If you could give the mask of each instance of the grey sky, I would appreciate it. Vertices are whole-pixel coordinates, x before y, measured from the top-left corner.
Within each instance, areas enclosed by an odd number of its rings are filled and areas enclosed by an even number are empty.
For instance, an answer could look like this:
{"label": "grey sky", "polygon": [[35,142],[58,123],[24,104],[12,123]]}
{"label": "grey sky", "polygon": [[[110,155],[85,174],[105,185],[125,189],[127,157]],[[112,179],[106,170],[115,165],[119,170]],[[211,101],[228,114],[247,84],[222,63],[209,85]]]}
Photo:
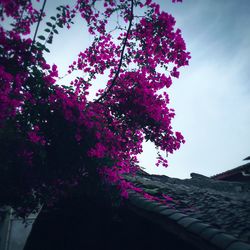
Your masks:
{"label": "grey sky", "polygon": [[[169,156],[169,167],[165,169],[155,167],[155,153],[153,145],[145,144],[145,152],[141,158],[141,165],[151,173],[164,174],[180,178],[188,178],[191,172],[197,172],[209,176],[243,164],[242,159],[250,154],[250,72],[249,68],[250,62],[250,0],[186,0],[181,4],[172,4],[171,0],[157,1],[162,6],[162,10],[170,12],[176,18],[177,24],[181,29],[188,48],[192,56],[189,67],[183,69],[180,79],[176,80],[170,89],[171,105],[176,111],[176,116],[173,122],[173,127],[177,130],[182,132],[186,140],[186,144],[182,146],[180,150]],[[77,21],[71,30],[60,30],[60,34],[55,38],[51,54],[46,57],[50,63],[56,63],[59,67],[60,73],[64,74],[67,69],[67,65],[75,59],[79,51],[89,45],[91,41],[81,21]],[[50,15],[54,14],[54,7],[68,1],[50,0],[45,10]]]}
{"label": "grey sky", "polygon": [[[186,0],[181,4],[162,4],[163,8],[174,15],[178,25],[182,30],[188,48],[192,55],[190,66],[183,70],[180,79],[175,82],[170,91],[172,104],[176,111],[176,116],[173,124],[176,129],[182,131],[187,141],[179,151],[169,157],[169,168],[154,170],[151,166],[151,162],[145,160],[143,166],[150,165],[149,169],[150,173],[158,173],[183,178],[189,177],[190,172],[197,172],[209,176],[235,167],[242,164],[241,160],[250,154],[250,74],[249,66],[250,62],[250,2],[246,0]],[[146,148],[146,156],[153,149]]]}

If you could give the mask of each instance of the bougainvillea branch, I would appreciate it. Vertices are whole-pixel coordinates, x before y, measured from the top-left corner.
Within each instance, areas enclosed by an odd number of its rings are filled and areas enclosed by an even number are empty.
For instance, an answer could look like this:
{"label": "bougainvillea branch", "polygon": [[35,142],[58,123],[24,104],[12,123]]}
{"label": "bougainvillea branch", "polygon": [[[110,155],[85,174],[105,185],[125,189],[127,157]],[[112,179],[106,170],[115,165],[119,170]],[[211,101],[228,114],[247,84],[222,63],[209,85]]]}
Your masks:
{"label": "bougainvillea branch", "polygon": [[120,72],[123,60],[125,50],[129,34],[132,26],[132,22],[134,18],[133,10],[134,6],[134,4],[133,0],[131,0],[131,7],[130,14],[129,23],[125,38],[124,37],[123,46],[121,52],[120,60],[119,61],[118,68],[113,79],[112,79],[111,83],[108,87],[106,91],[95,101],[98,102],[99,102],[106,97],[107,93],[109,93],[115,84]]}
{"label": "bougainvillea branch", "polygon": [[40,13],[36,27],[34,35],[31,46],[31,51],[36,40],[37,33],[39,29],[40,24],[42,19],[42,15],[43,15],[46,3],[47,0],[44,0],[43,3]]}
{"label": "bougainvillea branch", "polygon": [[[0,185],[0,205],[11,205],[18,215],[24,217],[38,209],[41,204],[52,206],[59,199],[75,190],[80,190],[86,195],[102,200],[106,192],[116,201],[116,192],[120,197],[127,198],[129,189],[139,193],[150,199],[166,202],[172,200],[167,197],[153,197],[144,190],[134,185],[127,177],[135,174],[140,169],[138,157],[142,151],[143,142],[149,140],[159,149],[167,153],[174,153],[185,141],[180,132],[174,132],[171,123],[175,111],[169,107],[168,89],[171,85],[173,77],[179,78],[179,68],[188,65],[190,57],[180,30],[175,28],[175,19],[169,14],[160,10],[160,5],[150,0],[106,0],[102,1],[82,0],[69,1],[71,5],[62,5],[58,6],[43,32],[39,29],[46,1],[44,0],[41,11],[35,10],[31,0],[0,1],[0,18],[12,24],[0,28]],[[54,33],[60,36],[59,30],[65,27],[70,28],[76,15],[80,15],[94,41],[89,47],[79,53],[77,59],[72,62],[68,70],[69,75],[74,71],[81,74],[66,85],[60,85],[57,65],[50,65],[45,57],[53,40]],[[90,87],[98,82],[96,77],[107,73],[109,77],[108,81],[102,80],[106,87],[97,91],[95,101],[89,100]],[[108,26],[113,31],[112,22],[114,16],[119,16],[119,28],[114,32],[108,32]],[[156,166],[160,165],[167,166],[167,160],[159,154]],[[30,25],[37,25],[33,41],[30,34]]]}

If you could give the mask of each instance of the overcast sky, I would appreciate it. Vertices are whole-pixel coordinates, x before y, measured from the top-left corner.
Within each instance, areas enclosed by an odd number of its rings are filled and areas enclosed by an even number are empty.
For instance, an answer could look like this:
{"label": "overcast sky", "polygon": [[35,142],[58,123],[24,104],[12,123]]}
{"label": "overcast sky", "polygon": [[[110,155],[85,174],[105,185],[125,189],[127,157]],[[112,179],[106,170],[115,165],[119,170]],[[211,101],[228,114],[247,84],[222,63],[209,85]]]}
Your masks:
{"label": "overcast sky", "polygon": [[[145,153],[140,157],[141,163],[147,172],[167,175],[179,178],[189,178],[191,171],[210,176],[244,164],[241,160],[250,154],[250,58],[250,0],[186,0],[181,4],[172,4],[170,0],[157,1],[162,6],[162,10],[169,12],[176,18],[177,26],[181,29],[188,48],[192,56],[189,67],[182,69],[180,79],[174,81],[173,86],[169,89],[171,104],[176,111],[176,116],[173,122],[173,127],[184,134],[186,142],[179,151],[169,156],[169,167],[165,169],[155,167],[155,151],[153,145],[148,144],[144,146]],[[56,37],[51,49],[52,53],[47,56],[48,62],[58,64],[61,75],[66,72],[68,64],[74,60],[79,52],[91,43],[91,39],[88,35],[83,23],[79,19],[70,31],[60,29],[60,35]],[[54,6],[68,1],[49,0],[45,11],[50,15],[54,14]]]}

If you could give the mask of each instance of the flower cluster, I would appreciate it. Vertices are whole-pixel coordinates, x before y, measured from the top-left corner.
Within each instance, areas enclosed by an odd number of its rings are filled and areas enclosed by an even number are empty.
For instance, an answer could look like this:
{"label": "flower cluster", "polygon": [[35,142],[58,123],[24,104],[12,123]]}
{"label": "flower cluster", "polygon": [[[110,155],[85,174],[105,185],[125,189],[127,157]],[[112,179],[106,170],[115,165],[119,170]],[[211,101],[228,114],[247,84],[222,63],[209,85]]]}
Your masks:
{"label": "flower cluster", "polygon": [[30,26],[38,21],[39,11],[38,11],[34,8],[33,7],[31,0],[27,1],[19,0],[1,0],[0,3],[1,4],[0,9],[0,17],[3,22],[7,17],[12,17],[13,22],[10,24],[13,26],[13,30],[18,33],[26,35],[30,33]]}
{"label": "flower cluster", "polygon": [[[78,0],[71,6],[58,6],[56,15],[52,17],[45,30],[48,36],[38,35],[39,42],[29,37],[31,25],[43,21],[46,13],[41,13],[33,7],[30,0],[20,1],[6,0],[0,2],[0,15],[3,21],[9,18],[13,21],[12,29],[0,27],[0,141],[0,184],[0,206],[7,203],[17,209],[19,215],[25,215],[35,209],[42,203],[52,204],[70,189],[80,185],[86,186],[86,192],[99,193],[100,183],[118,188],[121,195],[127,198],[129,189],[141,193],[149,199],[160,200],[148,194],[127,180],[125,176],[129,174],[133,175],[140,169],[137,157],[142,151],[142,141],[149,140],[161,150],[171,154],[185,142],[180,132],[174,132],[171,123],[175,111],[169,107],[169,97],[167,91],[172,83],[172,77],[179,77],[179,68],[187,65],[190,57],[179,29],[175,29],[175,20],[171,15],[160,10],[160,6],[150,0],[143,1],[107,0],[102,1]],[[57,85],[58,75],[57,65],[48,65],[43,54],[49,51],[48,44],[52,43],[53,35],[59,33],[57,29],[67,25],[69,29],[77,13],[86,21],[90,35],[94,36],[92,45],[84,51],[80,52],[77,59],[69,66],[69,75],[74,71],[84,72],[66,86]],[[96,100],[88,101],[87,95],[95,77],[108,71],[110,79],[106,83],[106,88],[98,91]],[[113,33],[107,31],[108,24],[116,12],[120,19]],[[159,155],[157,165],[167,166],[167,160]],[[143,17],[135,15],[138,8],[145,13]],[[163,195],[162,200],[171,201],[170,197]]]}

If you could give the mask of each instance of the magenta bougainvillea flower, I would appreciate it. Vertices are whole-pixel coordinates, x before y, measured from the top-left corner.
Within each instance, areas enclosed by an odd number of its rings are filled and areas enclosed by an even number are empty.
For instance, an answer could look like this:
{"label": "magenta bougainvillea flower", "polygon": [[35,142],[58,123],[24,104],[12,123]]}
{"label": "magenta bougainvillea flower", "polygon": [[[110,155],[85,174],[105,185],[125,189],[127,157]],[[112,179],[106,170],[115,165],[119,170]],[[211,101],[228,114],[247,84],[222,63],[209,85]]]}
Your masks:
{"label": "magenta bougainvillea flower", "polygon": [[[145,192],[126,179],[127,174],[134,175],[139,168],[137,156],[142,152],[142,143],[146,140],[153,142],[158,149],[171,154],[185,142],[180,132],[174,132],[171,123],[175,111],[169,107],[168,89],[172,84],[172,77],[179,77],[179,68],[187,65],[190,58],[180,30],[175,28],[175,20],[173,16],[161,10],[158,4],[150,0],[120,0],[116,1],[108,0],[101,1],[83,0],[69,1],[70,5],[60,6],[55,10],[55,15],[47,19],[45,13],[34,8],[31,0],[0,0],[0,17],[3,23],[8,21],[11,25],[0,27],[0,155],[0,206],[5,204],[13,206],[19,215],[25,216],[43,203],[52,204],[62,195],[66,195],[69,189],[81,185],[86,186],[86,192],[98,193],[100,186],[115,187],[124,198],[128,197],[128,190],[141,193],[148,199],[160,200]],[[70,28],[76,15],[82,16],[94,41],[88,48],[80,52],[68,69],[68,74],[80,71],[79,75],[65,86],[59,85],[58,65],[49,65],[44,57],[45,53],[50,53],[49,46],[62,27]],[[98,91],[95,100],[88,101],[90,89],[97,76],[104,74],[110,75],[105,88]],[[159,154],[156,165],[167,166],[167,160]],[[114,15],[120,19],[116,27],[110,29]],[[34,38],[30,36],[30,26],[34,24],[37,28]],[[46,29],[42,31],[38,29],[41,22],[46,23]],[[161,200],[171,201],[170,197],[163,195]]]}

